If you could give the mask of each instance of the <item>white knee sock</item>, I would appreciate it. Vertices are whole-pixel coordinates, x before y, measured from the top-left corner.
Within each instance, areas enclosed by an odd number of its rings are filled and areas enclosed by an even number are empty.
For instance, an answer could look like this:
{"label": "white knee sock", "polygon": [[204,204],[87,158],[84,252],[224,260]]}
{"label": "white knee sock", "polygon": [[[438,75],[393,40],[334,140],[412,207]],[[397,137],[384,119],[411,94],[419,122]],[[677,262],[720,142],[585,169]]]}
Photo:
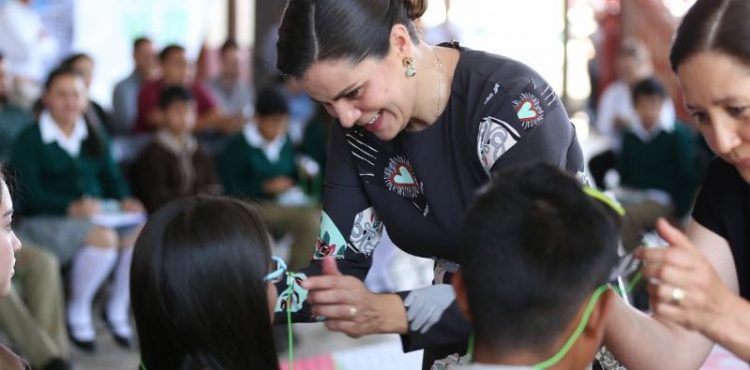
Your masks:
{"label": "white knee sock", "polygon": [[111,271],[117,259],[117,251],[112,248],[108,249],[91,246],[82,246],[75,256],[73,261],[71,275],[71,295],[67,309],[67,318],[71,328],[71,333],[77,340],[89,341],[95,339],[95,333],[91,311],[94,295]]}
{"label": "white knee sock", "polygon": [[133,246],[122,249],[120,253],[120,257],[116,267],[114,281],[110,293],[109,300],[107,306],[107,317],[116,334],[125,337],[131,337],[131,328],[129,324],[129,317],[128,313],[129,301],[129,287],[130,269],[133,252]]}

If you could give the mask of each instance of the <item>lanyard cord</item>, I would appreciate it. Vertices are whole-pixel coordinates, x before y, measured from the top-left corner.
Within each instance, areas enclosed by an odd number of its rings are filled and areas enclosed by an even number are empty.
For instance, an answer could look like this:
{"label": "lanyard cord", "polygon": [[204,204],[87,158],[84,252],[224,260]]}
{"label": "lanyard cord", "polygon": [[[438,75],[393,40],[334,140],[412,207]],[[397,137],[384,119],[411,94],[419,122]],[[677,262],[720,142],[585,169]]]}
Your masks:
{"label": "lanyard cord", "polygon": [[294,365],[293,364],[294,355],[293,354],[293,336],[292,323],[291,308],[293,300],[293,296],[295,281],[293,274],[287,271],[287,284],[289,288],[290,293],[287,298],[286,306],[288,335],[288,370],[293,370]]}
{"label": "lanyard cord", "polygon": [[[584,330],[596,305],[602,294],[611,288],[606,284],[598,287],[589,300],[579,324],[560,350],[554,355],[548,359],[540,363],[533,366],[534,369],[546,369],[553,366],[565,357],[575,343],[577,341]],[[471,362],[473,358],[475,343],[475,336],[472,334],[469,339],[467,351],[467,359]]]}

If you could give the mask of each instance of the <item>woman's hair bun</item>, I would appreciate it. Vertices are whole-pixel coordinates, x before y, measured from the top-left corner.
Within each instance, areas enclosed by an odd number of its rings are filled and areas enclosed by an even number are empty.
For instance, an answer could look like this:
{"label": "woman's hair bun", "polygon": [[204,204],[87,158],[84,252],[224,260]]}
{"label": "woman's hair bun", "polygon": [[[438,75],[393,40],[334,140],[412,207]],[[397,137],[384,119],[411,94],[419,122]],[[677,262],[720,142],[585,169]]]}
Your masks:
{"label": "woman's hair bun", "polygon": [[428,0],[402,0],[407,11],[408,17],[413,20],[415,20],[419,18],[426,12],[428,4]]}

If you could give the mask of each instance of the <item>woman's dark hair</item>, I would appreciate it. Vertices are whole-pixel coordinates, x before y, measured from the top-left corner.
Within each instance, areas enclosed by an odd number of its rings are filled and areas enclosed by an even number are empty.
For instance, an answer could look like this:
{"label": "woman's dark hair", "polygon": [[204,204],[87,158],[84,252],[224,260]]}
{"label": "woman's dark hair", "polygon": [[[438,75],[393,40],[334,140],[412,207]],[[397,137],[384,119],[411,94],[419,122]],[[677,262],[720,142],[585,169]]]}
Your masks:
{"label": "woman's dark hair", "polygon": [[[90,123],[89,120],[84,117],[85,124],[89,133],[88,137],[83,141],[82,146],[86,154],[96,157],[104,155],[107,147],[107,145],[99,129]],[[50,72],[44,84],[45,92],[48,92],[55,80],[61,77],[69,76],[73,76],[77,78],[83,79],[82,75],[77,71],[71,67],[70,63],[63,63],[60,67]]]}
{"label": "woman's dark hair", "polygon": [[413,42],[419,42],[418,32],[414,21],[426,11],[427,0],[289,0],[283,15],[279,29],[277,68],[283,73],[300,78],[315,61],[345,58],[356,64],[368,57],[382,58],[388,53],[390,44],[389,36],[393,25],[400,24],[406,26]]}
{"label": "woman's dark hair", "polygon": [[267,284],[263,281],[271,263],[269,239],[267,229],[257,209],[240,201],[227,198],[202,196],[179,200],[166,205],[151,216],[136,242],[131,269],[131,287],[132,307],[140,342],[142,361],[148,370],[163,370],[278,369],[278,362],[275,350],[267,294]]}
{"label": "woman's dark hair", "polygon": [[750,24],[748,20],[750,16],[750,1],[744,0],[698,0],[688,11],[677,30],[675,38],[671,49],[670,58],[672,69],[676,72],[680,65],[691,56],[703,51],[716,51],[729,55],[750,66]]}

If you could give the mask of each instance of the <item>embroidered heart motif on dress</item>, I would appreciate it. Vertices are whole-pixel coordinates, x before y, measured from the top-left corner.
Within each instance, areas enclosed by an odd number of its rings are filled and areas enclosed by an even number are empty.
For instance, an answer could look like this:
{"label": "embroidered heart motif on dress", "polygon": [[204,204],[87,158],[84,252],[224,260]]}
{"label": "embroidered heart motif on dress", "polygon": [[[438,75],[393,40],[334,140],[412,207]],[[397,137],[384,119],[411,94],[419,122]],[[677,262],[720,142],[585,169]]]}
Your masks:
{"label": "embroidered heart motif on dress", "polygon": [[533,120],[539,116],[539,112],[535,109],[534,104],[530,101],[524,101],[518,109],[517,114],[518,118],[522,121]]}
{"label": "embroidered heart motif on dress", "polygon": [[413,177],[409,171],[405,166],[399,166],[397,175],[393,177],[394,184],[403,185],[416,185],[415,181]]}

